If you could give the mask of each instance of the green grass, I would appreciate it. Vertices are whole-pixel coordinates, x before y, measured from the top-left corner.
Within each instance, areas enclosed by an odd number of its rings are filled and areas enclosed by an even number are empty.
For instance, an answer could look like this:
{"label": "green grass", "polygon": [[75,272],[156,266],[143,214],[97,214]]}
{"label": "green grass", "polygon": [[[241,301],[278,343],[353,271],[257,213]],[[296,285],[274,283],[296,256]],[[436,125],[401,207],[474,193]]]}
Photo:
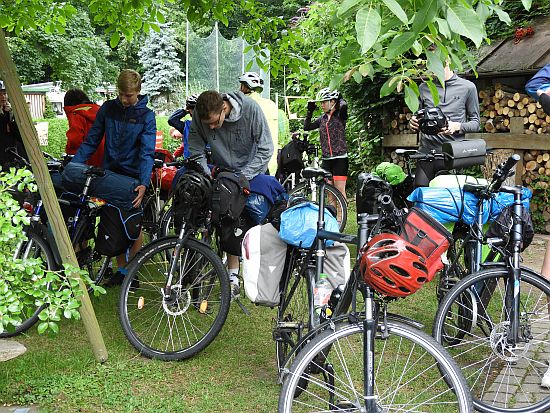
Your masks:
{"label": "green grass", "polygon": [[[275,412],[280,388],[276,381],[275,346],[271,335],[276,309],[254,306],[245,297],[243,301],[252,315],[248,317],[233,303],[229,316],[220,334],[206,350],[192,359],[180,362],[163,362],[150,360],[140,356],[125,338],[118,320],[118,288],[107,290],[107,295],[92,300],[109,355],[108,361],[102,365],[95,362],[82,322],[62,322],[59,335],[53,338],[39,335],[35,329],[17,339],[28,348],[27,353],[13,360],[0,364],[0,405],[38,405],[46,411],[65,412],[249,412]],[[390,311],[406,315],[431,327],[436,308],[435,281],[407,300],[399,300],[390,305]],[[355,211],[351,210],[346,233],[356,232]]]}

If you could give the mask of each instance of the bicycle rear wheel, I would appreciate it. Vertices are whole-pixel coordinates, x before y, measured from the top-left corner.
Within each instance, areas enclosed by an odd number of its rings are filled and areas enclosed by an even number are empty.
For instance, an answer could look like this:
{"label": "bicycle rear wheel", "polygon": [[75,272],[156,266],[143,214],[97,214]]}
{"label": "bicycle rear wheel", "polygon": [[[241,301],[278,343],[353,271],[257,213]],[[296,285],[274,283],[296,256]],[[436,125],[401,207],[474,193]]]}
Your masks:
{"label": "bicycle rear wheel", "polygon": [[[54,255],[47,241],[38,233],[31,229],[27,231],[27,241],[25,241],[18,257],[23,260],[30,258],[42,260],[42,267],[46,270],[57,270]],[[0,332],[0,338],[6,338],[18,335],[30,329],[38,320],[39,313],[47,307],[47,304],[41,303],[37,303],[36,298],[30,294],[24,300],[23,307],[20,316],[21,320],[21,324],[8,331]],[[49,283],[48,288],[52,289]],[[31,285],[30,279],[28,284]]]}
{"label": "bicycle rear wheel", "polygon": [[139,352],[148,357],[164,360],[182,360],[193,356],[208,346],[220,332],[229,311],[230,297],[229,278],[220,258],[206,245],[194,239],[187,239],[179,255],[169,297],[164,297],[164,290],[171,261],[177,241],[176,237],[161,238],[143,248],[131,266],[122,286],[119,302],[119,312],[121,324],[125,334],[131,343]]}
{"label": "bicycle rear wheel", "polygon": [[[383,336],[379,324],[374,345],[374,384],[376,403],[379,412],[408,411],[413,412],[464,413],[473,411],[470,393],[458,367],[435,340],[423,332],[400,322],[387,320],[387,336]],[[342,322],[318,334],[297,356],[285,379],[279,400],[279,413],[326,412],[330,411],[353,412],[365,412],[364,390],[364,339],[363,322]]]}
{"label": "bicycle rear wheel", "polygon": [[445,296],[439,308],[434,322],[433,335],[438,342],[442,343],[461,368],[471,389],[476,409],[483,412],[545,412],[550,408],[550,390],[539,386],[542,375],[547,371],[550,349],[550,313],[549,308],[550,284],[532,271],[522,268],[520,286],[519,342],[510,345],[507,338],[509,322],[510,306],[506,301],[506,290],[512,286],[506,266],[473,273],[461,281]]}
{"label": "bicycle rear wheel", "polygon": [[[325,196],[324,198],[325,206],[333,206],[336,210],[336,218],[339,224],[340,232],[344,231],[347,221],[347,202],[345,196],[337,189],[332,185],[327,183],[325,186]],[[302,182],[294,187],[288,194],[292,196],[302,196],[314,202],[318,203],[318,185],[314,182]]]}

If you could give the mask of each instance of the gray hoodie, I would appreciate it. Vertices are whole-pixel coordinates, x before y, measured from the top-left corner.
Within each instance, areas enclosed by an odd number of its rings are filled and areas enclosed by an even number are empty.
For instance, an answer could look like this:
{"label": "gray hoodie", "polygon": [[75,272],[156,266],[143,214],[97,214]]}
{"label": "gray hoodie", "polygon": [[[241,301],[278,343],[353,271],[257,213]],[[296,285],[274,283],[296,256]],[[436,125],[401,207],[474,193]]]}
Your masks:
{"label": "gray hoodie", "polygon": [[[445,82],[445,88],[436,83],[439,94],[439,107],[448,118],[448,120],[462,123],[460,131],[451,135],[426,135],[421,133],[420,145],[419,150],[425,153],[435,150],[441,153],[441,147],[444,142],[464,139],[464,134],[467,133],[479,132],[480,126],[479,103],[476,86],[471,82],[454,74],[451,78]],[[423,83],[419,86],[420,92],[420,108],[426,108],[435,107],[432,96],[427,84]]]}
{"label": "gray hoodie", "polygon": [[256,176],[267,171],[269,161],[274,149],[267,121],[260,107],[256,102],[239,91],[224,94],[224,98],[228,100],[232,107],[231,111],[224,121],[221,127],[217,129],[210,129],[202,123],[198,116],[193,117],[188,139],[190,155],[202,155],[201,163],[207,172],[208,170],[204,154],[205,144],[209,144],[211,149],[213,162],[215,166],[235,169],[242,172],[249,181]]}

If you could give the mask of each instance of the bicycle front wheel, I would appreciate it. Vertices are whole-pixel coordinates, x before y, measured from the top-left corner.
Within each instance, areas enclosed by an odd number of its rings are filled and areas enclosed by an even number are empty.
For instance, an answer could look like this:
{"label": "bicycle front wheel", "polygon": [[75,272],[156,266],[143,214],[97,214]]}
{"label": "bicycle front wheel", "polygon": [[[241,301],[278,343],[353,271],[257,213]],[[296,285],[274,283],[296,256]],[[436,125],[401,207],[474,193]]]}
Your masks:
{"label": "bicycle front wheel", "polygon": [[[27,239],[24,243],[17,258],[24,260],[29,258],[42,260],[42,267],[46,270],[57,270],[54,255],[48,243],[39,233],[29,230],[27,233]],[[32,295],[33,291],[29,291],[28,296],[24,299],[23,306],[20,316],[21,323],[12,329],[0,333],[0,338],[6,338],[18,335],[30,329],[38,320],[38,316],[47,306],[46,304],[37,302],[36,298]],[[51,289],[51,285],[48,283],[48,289]],[[29,278],[29,286],[32,285]]]}
{"label": "bicycle front wheel", "polygon": [[309,308],[313,305],[312,289],[313,287],[307,275],[309,271],[300,272],[297,262],[299,251],[293,250],[288,260],[287,268],[285,268],[285,278],[281,295],[281,299],[277,314],[277,318],[273,333],[273,336],[276,342],[276,358],[279,375],[281,374],[285,366],[290,364],[288,359],[291,354],[295,354],[293,351],[303,336],[307,334],[311,325]]}
{"label": "bicycle front wheel", "polygon": [[522,268],[520,284],[519,328],[518,340],[509,339],[511,304],[507,302],[507,293],[513,286],[506,267],[489,269],[469,275],[457,284],[443,299],[436,315],[432,334],[438,342],[442,343],[461,368],[471,389],[476,409],[483,412],[545,412],[550,408],[550,389],[540,387],[541,379],[548,367],[550,348],[550,284],[531,270]]}
{"label": "bicycle front wheel", "polygon": [[[347,202],[345,196],[337,189],[332,185],[327,183],[325,186],[325,192],[324,201],[326,207],[332,206],[335,208],[336,218],[339,224],[340,232],[344,231],[347,221]],[[302,182],[294,187],[288,194],[292,196],[302,196],[318,204],[318,185],[314,182]]]}
{"label": "bicycle front wheel", "polygon": [[[435,340],[423,332],[399,322],[387,320],[387,335],[382,335],[379,325],[375,340],[373,360],[374,364],[374,394],[377,412],[457,412],[464,413],[473,411],[470,394],[458,367]],[[350,323],[345,321],[321,332],[299,353],[286,377],[279,399],[279,413],[324,412],[332,411],[365,412],[364,379],[364,337],[363,322]]]}
{"label": "bicycle front wheel", "polygon": [[[189,358],[199,353],[211,343],[221,330],[229,311],[230,299],[229,278],[220,258],[207,246],[194,239],[187,239],[178,257],[173,258],[177,237],[170,237],[157,240],[145,247],[130,268],[122,286],[119,302],[120,321],[125,334],[133,346],[145,356],[164,360],[177,360]],[[165,289],[172,258],[177,260],[176,266],[168,298]]]}

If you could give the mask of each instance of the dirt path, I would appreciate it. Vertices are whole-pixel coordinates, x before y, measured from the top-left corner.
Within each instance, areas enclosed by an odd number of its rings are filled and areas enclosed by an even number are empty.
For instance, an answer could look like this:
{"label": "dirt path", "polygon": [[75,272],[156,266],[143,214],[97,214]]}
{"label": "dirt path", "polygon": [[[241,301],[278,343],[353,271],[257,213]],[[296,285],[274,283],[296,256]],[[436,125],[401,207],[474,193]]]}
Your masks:
{"label": "dirt path", "polygon": [[546,246],[547,240],[550,240],[550,235],[542,235],[536,234],[531,244],[522,254],[523,264],[532,269],[538,272],[540,272],[542,266],[544,255],[546,250]]}

